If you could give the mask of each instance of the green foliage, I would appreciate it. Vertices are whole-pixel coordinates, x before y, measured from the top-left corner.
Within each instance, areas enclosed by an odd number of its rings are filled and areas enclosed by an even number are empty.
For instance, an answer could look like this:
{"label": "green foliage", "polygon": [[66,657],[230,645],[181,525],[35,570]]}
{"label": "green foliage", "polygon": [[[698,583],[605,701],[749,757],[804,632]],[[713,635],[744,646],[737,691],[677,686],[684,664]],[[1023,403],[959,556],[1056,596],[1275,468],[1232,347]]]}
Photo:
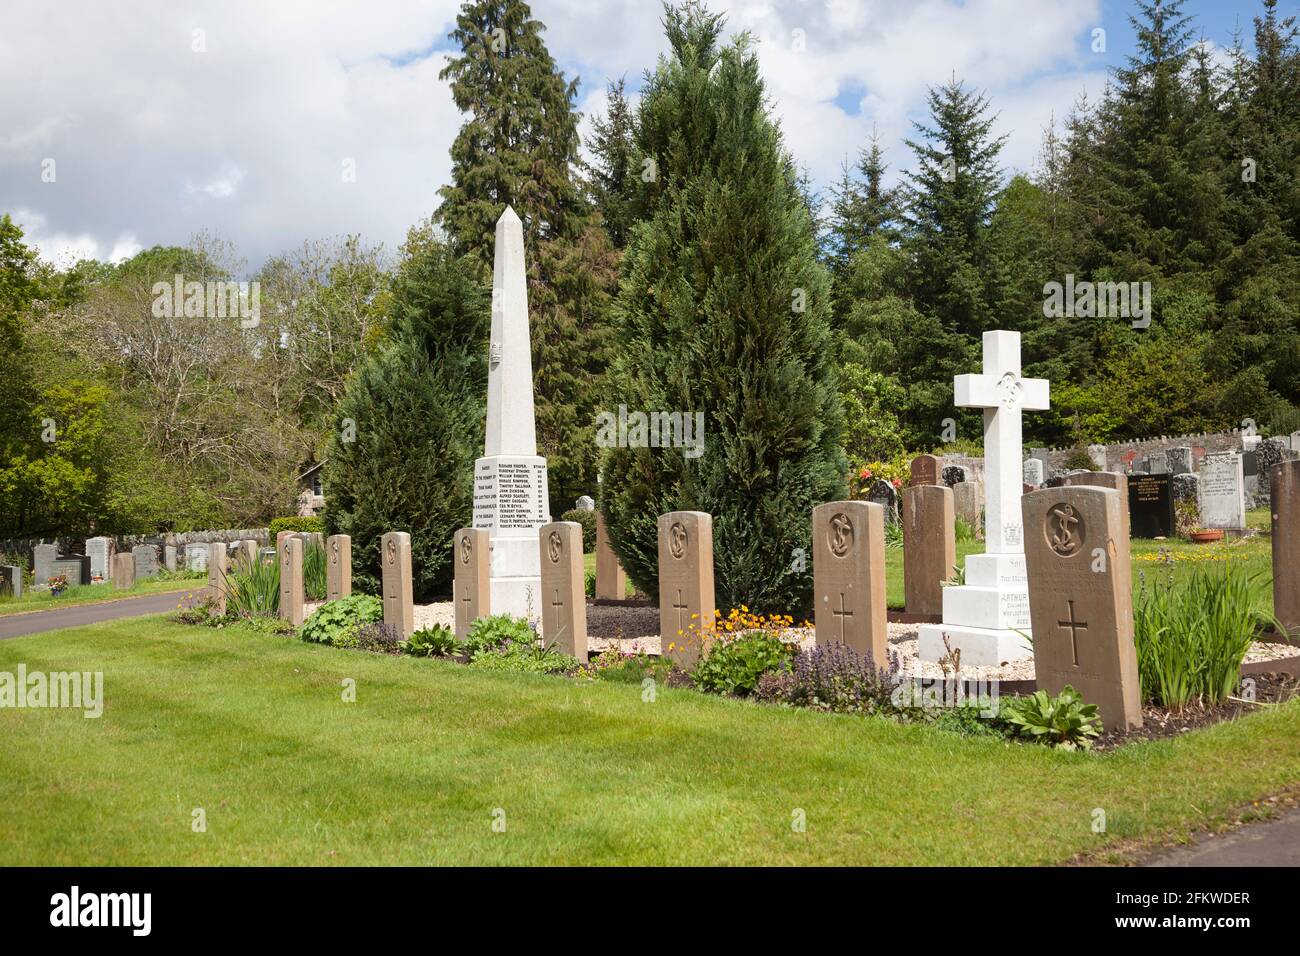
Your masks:
{"label": "green foliage", "polygon": [[966,542],[975,541],[977,537],[974,529],[971,525],[964,517],[957,515],[954,520],[955,530],[955,540],[958,542]]}
{"label": "green foliage", "polygon": [[437,625],[416,630],[406,642],[404,649],[408,655],[420,657],[438,657],[453,656],[459,653],[461,649],[452,629],[444,625]]}
{"label": "green foliage", "polygon": [[1209,706],[1222,702],[1238,685],[1242,660],[1264,625],[1277,623],[1271,614],[1265,612],[1267,582],[1229,563],[1213,570],[1197,566],[1185,580],[1158,579],[1149,587],[1144,575],[1134,607],[1134,626],[1140,684],[1144,698],[1178,713],[1191,704]]}
{"label": "green foliage", "polygon": [[576,522],[582,525],[582,536],[584,553],[594,553],[596,546],[596,512],[578,509],[572,509],[562,514],[560,520]]}
{"label": "green foliage", "polygon": [[355,594],[344,598],[323,604],[304,622],[299,630],[300,637],[305,641],[342,646],[356,646],[353,633],[363,625],[383,621],[383,604],[379,599],[368,595]]}
{"label": "green foliage", "polygon": [[473,463],[482,451],[488,329],[491,311],[488,291],[469,262],[455,257],[427,226],[411,231],[392,289],[390,339],[357,369],[336,412],[336,425],[323,474],[326,530],[352,536],[354,581],[359,588],[377,593],[381,581],[380,548],[383,533],[406,530],[411,535],[414,599],[423,602],[450,591],[453,575],[450,541],[472,516]]}
{"label": "green foliage", "polygon": [[315,538],[309,538],[304,542],[303,567],[304,595],[308,601],[323,601],[328,595],[328,573],[325,546]]}
{"label": "green foliage", "polygon": [[244,618],[269,617],[278,615],[280,594],[280,565],[278,560],[265,561],[258,558],[250,567],[239,561],[228,568],[225,583],[228,614]]}
{"label": "green foliage", "polygon": [[1088,749],[1101,731],[1101,724],[1096,705],[1085,705],[1080,694],[1067,684],[1058,696],[1052,697],[1042,690],[1007,703],[1003,710],[1003,717],[1019,734],[1040,743],[1064,750]]}
{"label": "green foliage", "polygon": [[789,670],[797,651],[796,647],[769,633],[758,632],[729,640],[721,639],[714,643],[705,657],[700,660],[692,674],[696,686],[704,691],[733,695],[744,696],[752,692],[762,676],[768,672]]}
{"label": "green foliage", "polygon": [[320,516],[293,516],[291,517],[278,517],[271,520],[269,524],[269,537],[273,542],[281,531],[300,533],[325,533],[324,519]]}
{"label": "green foliage", "polygon": [[596,679],[618,683],[640,684],[649,677],[662,685],[675,665],[668,659],[639,652],[624,653],[620,650],[611,648],[592,658],[585,670],[586,674]]}
{"label": "green foliage", "polygon": [[749,603],[801,614],[811,606],[811,569],[795,570],[790,555],[810,548],[809,512],[814,505],[843,496],[846,465],[841,448],[841,413],[834,375],[827,277],[817,260],[812,225],[793,167],[767,108],[756,56],[743,38],[721,48],[719,19],[694,6],[666,9],[665,20],[671,52],[643,88],[637,136],[638,150],[657,159],[657,181],[644,184],[648,218],[637,225],[623,262],[623,278],[615,311],[618,327],[616,357],[607,376],[610,408],[704,413],[703,455],[688,459],[679,448],[615,448],[604,459],[602,507],[612,545],[632,581],[645,593],[656,593],[658,583],[657,516],[672,510],[701,510],[713,515],[716,594],[721,606]]}
{"label": "green foliage", "polygon": [[1071,449],[1063,463],[1065,469],[1082,469],[1090,471],[1096,471],[1096,465],[1087,449],[1081,446],[1076,446]]}
{"label": "green foliage", "polygon": [[576,659],[547,647],[538,646],[534,643],[519,643],[511,642],[505,646],[493,649],[485,648],[475,652],[469,666],[482,670],[558,674],[572,674],[578,670],[579,665]]}
{"label": "green foliage", "polygon": [[844,448],[853,464],[886,461],[900,457],[905,451],[902,426],[894,410],[904,405],[905,391],[894,379],[858,364],[849,363],[839,369],[839,390],[844,409],[845,425]]}
{"label": "green foliage", "polygon": [[474,622],[464,642],[465,652],[472,655],[482,651],[499,649],[512,642],[522,644],[535,643],[538,637],[526,620],[506,614],[497,614],[479,618]]}

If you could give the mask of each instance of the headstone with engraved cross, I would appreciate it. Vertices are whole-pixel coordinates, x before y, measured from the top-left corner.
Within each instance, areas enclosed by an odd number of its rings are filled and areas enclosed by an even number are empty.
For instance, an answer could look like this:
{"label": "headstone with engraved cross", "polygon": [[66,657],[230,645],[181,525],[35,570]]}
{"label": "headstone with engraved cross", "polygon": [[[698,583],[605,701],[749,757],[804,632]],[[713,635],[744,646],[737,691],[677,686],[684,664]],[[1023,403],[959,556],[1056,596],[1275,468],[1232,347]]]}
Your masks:
{"label": "headstone with engraved cross", "polygon": [[454,536],[453,545],[455,620],[455,637],[464,641],[476,619],[490,614],[490,534],[486,529],[462,528]]}
{"label": "headstone with engraved cross", "polygon": [[1029,603],[1026,583],[1021,499],[1023,492],[1022,411],[1049,408],[1049,381],[1021,377],[1020,333],[1000,330],[983,334],[983,373],[955,376],[954,385],[957,407],[983,408],[985,465],[984,486],[985,553],[967,556],[963,585],[943,588],[942,624],[924,624],[918,628],[918,657],[936,662],[948,652],[947,644],[961,651],[961,663],[987,667],[1031,656]]}
{"label": "headstone with engraved cross", "polygon": [[304,618],[304,574],[303,567],[304,543],[301,537],[291,535],[279,538],[277,547],[280,570],[280,595],[279,616],[295,627],[301,626]]}
{"label": "headstone with engraved cross", "polygon": [[715,613],[712,517],[704,512],[680,511],[661,515],[658,519],[658,561],[661,653],[687,669],[706,651],[715,634]]}
{"label": "headstone with engraved cross", "polygon": [[588,660],[582,524],[562,521],[544,525],[539,530],[539,551],[541,571],[542,606],[542,637],[547,646],[575,657],[583,664]]}
{"label": "headstone with engraved cross", "polygon": [[402,639],[409,638],[414,631],[414,618],[411,540],[408,532],[388,532],[381,537],[381,552],[383,611],[384,624],[395,630]]}
{"label": "headstone with engraved cross", "polygon": [[227,599],[230,588],[228,577],[228,548],[225,542],[213,542],[208,545],[209,553],[207,560],[209,613],[213,617],[224,617],[227,609]]}
{"label": "headstone with engraved cross", "polygon": [[1123,498],[1118,490],[1092,486],[1065,486],[1032,492],[1022,499],[1037,687],[1055,696],[1068,684],[1078,691],[1086,704],[1096,704],[1107,729],[1138,727],[1142,722],[1134,631],[1130,550],[1125,531]]}
{"label": "headstone with engraved cross", "polygon": [[885,583],[884,506],[873,502],[839,500],[814,507],[812,518],[816,642],[820,645],[842,643],[851,647],[864,658],[869,654],[878,670],[888,667],[887,645],[888,641]]}
{"label": "headstone with engraved cross", "polygon": [[350,596],[352,579],[351,547],[351,539],[349,535],[338,534],[329,536],[326,543],[327,579],[327,600],[334,601]]}

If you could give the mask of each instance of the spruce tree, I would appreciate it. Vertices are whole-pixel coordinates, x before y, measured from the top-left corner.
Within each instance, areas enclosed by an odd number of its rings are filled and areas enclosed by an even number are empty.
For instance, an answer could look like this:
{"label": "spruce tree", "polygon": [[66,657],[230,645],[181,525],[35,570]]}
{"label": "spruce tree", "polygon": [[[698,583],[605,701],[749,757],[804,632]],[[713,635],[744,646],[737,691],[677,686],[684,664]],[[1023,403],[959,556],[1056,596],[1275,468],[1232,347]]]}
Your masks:
{"label": "spruce tree", "polygon": [[880,235],[888,241],[896,241],[898,237],[896,225],[898,214],[896,191],[885,186],[884,179],[888,168],[878,134],[873,131],[870,145],[860,152],[856,165],[851,169],[846,161],[842,169],[840,179],[831,189],[832,201],[828,229],[828,258],[833,288],[835,321],[840,324],[847,311],[847,294],[851,272],[857,256],[862,253],[873,236]]}
{"label": "spruce tree", "polygon": [[614,248],[621,250],[626,247],[632,224],[636,221],[635,184],[641,172],[635,145],[635,116],[626,96],[626,80],[621,78],[608,84],[606,113],[593,119],[593,133],[586,143],[593,156],[590,184],[592,203],[600,210],[607,233]]}
{"label": "spruce tree", "polygon": [[841,411],[835,389],[827,277],[816,256],[812,226],[777,126],[768,113],[757,60],[746,36],[723,48],[720,18],[694,5],[666,8],[665,25],[671,51],[648,80],[639,114],[638,147],[657,164],[657,189],[649,217],[635,229],[623,261],[623,279],[615,311],[618,323],[616,357],[609,376],[609,406],[651,412],[704,413],[703,453],[691,458],[680,448],[619,447],[604,460],[601,504],[613,546],[632,580],[649,594],[657,590],[657,515],[675,509],[703,510],[713,515],[716,596],[721,608],[743,604],[770,611],[807,613],[810,607],[811,508],[845,494]]}
{"label": "spruce tree", "polygon": [[541,36],[545,28],[522,0],[473,0],[462,7],[450,37],[462,48],[439,75],[450,82],[454,100],[466,119],[452,146],[452,181],[440,191],[443,201],[436,214],[456,253],[471,256],[485,277],[491,276],[496,222],[507,204],[513,206],[523,223],[527,263],[538,452],[548,459],[552,513],[566,511],[578,495],[593,493],[596,482],[594,425],[599,379],[607,360],[608,300],[616,280],[616,265],[599,220],[588,207],[575,172],[580,166],[576,80],[568,82],[551,57]]}
{"label": "spruce tree", "polygon": [[380,537],[390,531],[407,531],[411,534],[415,598],[424,601],[449,592],[453,574],[451,543],[454,532],[472,521],[474,461],[483,451],[490,293],[470,259],[456,257],[428,223],[410,232],[390,296],[390,339],[355,371],[337,411],[323,476],[326,504],[324,519],[328,532],[352,535],[354,571],[359,589],[380,593]]}

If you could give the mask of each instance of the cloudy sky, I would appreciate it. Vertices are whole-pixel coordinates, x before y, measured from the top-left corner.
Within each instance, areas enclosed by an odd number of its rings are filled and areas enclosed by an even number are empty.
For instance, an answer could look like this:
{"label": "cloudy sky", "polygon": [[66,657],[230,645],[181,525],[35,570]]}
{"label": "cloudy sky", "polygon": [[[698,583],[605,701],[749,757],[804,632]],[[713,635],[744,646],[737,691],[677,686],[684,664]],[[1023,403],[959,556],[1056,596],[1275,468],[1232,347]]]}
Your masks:
{"label": "cloudy sky", "polygon": [[[449,173],[449,147],[460,122],[448,88],[437,76],[451,50],[447,37],[458,5],[454,0],[256,0],[117,2],[74,0],[30,4],[1,0],[0,19],[0,212],[10,212],[45,257],[61,264],[81,256],[115,260],[156,244],[180,244],[202,229],[234,243],[250,269],[306,240],[358,233],[395,251],[410,225],[432,212]],[[755,36],[773,104],[795,157],[823,187],[877,128],[887,146],[894,175],[912,160],[901,139],[924,113],[925,88],[955,75],[989,94],[1010,139],[1004,157],[1009,168],[1031,169],[1050,116],[1063,117],[1079,93],[1099,94],[1107,75],[1133,48],[1129,0],[712,0],[733,31],[747,29]],[[661,5],[653,0],[534,0],[533,15],[547,25],[546,42],[568,76],[580,76],[584,131],[603,106],[606,80],[624,75],[634,89],[662,51]],[[1248,32],[1257,1],[1190,0],[1187,7],[1208,40],[1226,45],[1236,24]],[[1092,50],[1097,29],[1105,31],[1105,53]]]}

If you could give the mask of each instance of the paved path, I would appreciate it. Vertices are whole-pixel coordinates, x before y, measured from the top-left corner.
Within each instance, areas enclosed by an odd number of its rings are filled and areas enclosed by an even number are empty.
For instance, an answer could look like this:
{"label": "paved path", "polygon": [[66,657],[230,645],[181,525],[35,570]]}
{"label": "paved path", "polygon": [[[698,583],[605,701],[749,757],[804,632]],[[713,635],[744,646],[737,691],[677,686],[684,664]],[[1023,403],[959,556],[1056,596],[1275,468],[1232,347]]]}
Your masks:
{"label": "paved path", "polygon": [[57,629],[80,626],[111,620],[166,612],[175,608],[179,597],[178,592],[171,591],[118,600],[0,616],[0,640]]}
{"label": "paved path", "polygon": [[1146,861],[1147,866],[1175,867],[1300,866],[1300,809],[1295,809],[1272,821],[1246,825],[1223,834],[1205,837],[1190,846],[1166,851]]}

